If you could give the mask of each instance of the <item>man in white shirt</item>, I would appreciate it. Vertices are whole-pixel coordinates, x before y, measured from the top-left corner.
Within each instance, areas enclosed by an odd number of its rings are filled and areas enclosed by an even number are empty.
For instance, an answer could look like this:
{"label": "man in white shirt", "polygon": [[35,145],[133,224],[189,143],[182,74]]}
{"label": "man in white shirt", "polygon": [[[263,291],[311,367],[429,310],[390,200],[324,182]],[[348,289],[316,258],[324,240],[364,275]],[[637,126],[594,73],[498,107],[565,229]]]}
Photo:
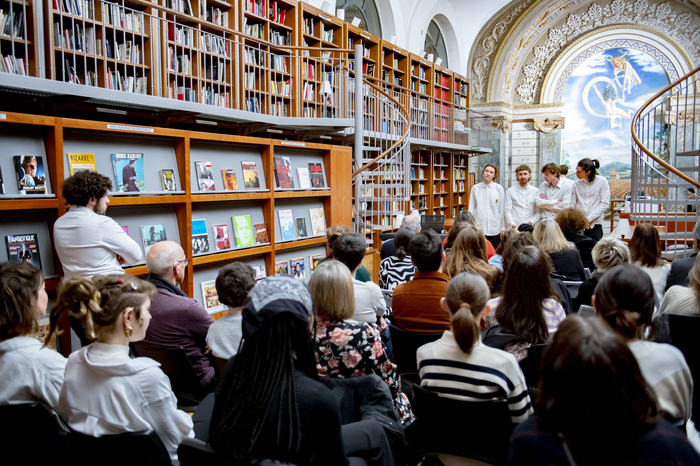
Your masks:
{"label": "man in white shirt", "polygon": [[77,276],[91,277],[98,274],[124,274],[121,264],[133,264],[142,259],[141,247],[112,219],[105,215],[109,201],[107,194],[112,187],[111,179],[96,172],[82,170],[65,180],[62,190],[63,196],[72,207],[54,223],[54,243],[66,278]]}
{"label": "man in white shirt", "polygon": [[572,186],[572,191],[573,189],[573,185],[575,181],[568,178],[567,177],[569,169],[568,165],[563,164],[561,165],[560,166],[560,182],[564,184],[561,185],[563,186],[567,184],[571,184]]}
{"label": "man in white shirt", "polygon": [[486,237],[492,244],[494,248],[498,247],[501,237],[505,231],[504,210],[505,191],[501,185],[493,181],[498,176],[498,169],[495,165],[487,164],[482,171],[483,182],[477,184],[472,187],[470,193],[468,210],[471,212],[478,227],[482,229]]}
{"label": "man in white shirt", "polygon": [[529,166],[525,165],[521,165],[516,168],[516,178],[519,185],[513,186],[506,191],[505,202],[505,217],[506,227],[510,227],[516,229],[522,224],[527,224],[532,225],[538,219],[536,212],[535,201],[538,196],[538,189],[528,184],[531,178],[531,170]]}
{"label": "man in white shirt", "polygon": [[561,183],[559,166],[553,163],[550,163],[545,165],[542,169],[543,176],[545,180],[541,183],[536,201],[537,212],[540,218],[555,218],[561,210],[570,207],[571,201],[572,184]]}

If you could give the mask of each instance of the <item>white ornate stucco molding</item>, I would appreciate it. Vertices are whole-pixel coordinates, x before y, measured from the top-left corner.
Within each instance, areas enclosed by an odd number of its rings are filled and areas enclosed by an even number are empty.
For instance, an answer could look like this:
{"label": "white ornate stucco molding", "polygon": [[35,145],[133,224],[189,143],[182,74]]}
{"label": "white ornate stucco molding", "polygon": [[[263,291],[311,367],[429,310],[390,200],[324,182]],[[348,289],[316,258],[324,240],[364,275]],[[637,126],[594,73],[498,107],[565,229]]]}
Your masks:
{"label": "white ornate stucco molding", "polygon": [[533,48],[534,58],[521,69],[525,79],[516,89],[520,102],[531,105],[542,81],[546,67],[561,49],[582,34],[600,27],[616,24],[622,25],[631,23],[645,25],[668,35],[684,48],[693,61],[697,63],[700,56],[700,29],[696,29],[693,24],[694,15],[687,11],[681,12],[675,11],[668,1],[659,4],[651,3],[646,0],[613,0],[610,4],[603,6],[593,3],[589,7],[587,12],[570,14],[563,25],[550,28],[546,34],[547,39],[544,43]]}
{"label": "white ornate stucco molding", "polygon": [[547,134],[551,134],[555,130],[560,129],[564,129],[565,125],[565,119],[555,120],[548,118],[544,119],[546,120],[539,120],[534,122],[534,129],[543,133]]}

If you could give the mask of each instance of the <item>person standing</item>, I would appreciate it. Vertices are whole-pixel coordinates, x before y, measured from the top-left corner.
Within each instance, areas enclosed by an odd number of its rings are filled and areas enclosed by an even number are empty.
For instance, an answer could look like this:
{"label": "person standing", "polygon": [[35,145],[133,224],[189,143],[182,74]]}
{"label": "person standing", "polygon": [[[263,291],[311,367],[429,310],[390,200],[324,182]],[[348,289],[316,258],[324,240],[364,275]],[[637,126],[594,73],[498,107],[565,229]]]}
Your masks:
{"label": "person standing", "polygon": [[509,226],[515,230],[523,223],[532,225],[537,220],[536,213],[535,201],[538,195],[538,189],[529,184],[531,177],[531,170],[529,166],[525,165],[521,165],[516,168],[516,178],[519,184],[511,187],[506,191],[505,202],[505,218],[506,228]]}
{"label": "person standing", "polygon": [[505,191],[501,185],[493,181],[498,175],[498,169],[495,165],[487,164],[484,168],[482,172],[483,181],[472,187],[470,193],[468,210],[471,212],[478,227],[483,230],[487,240],[491,242],[494,248],[498,247],[501,237],[505,231],[504,208]]}
{"label": "person standing", "polygon": [[560,167],[553,163],[548,163],[542,169],[542,173],[545,180],[540,185],[538,196],[535,201],[538,215],[540,219],[545,218],[555,219],[559,212],[570,206],[571,200],[572,184],[561,183],[560,174]]}
{"label": "person standing", "polygon": [[559,166],[560,170],[560,180],[563,184],[564,185],[568,184],[573,185],[575,181],[575,180],[570,179],[567,177],[569,170],[569,169],[568,165],[563,164]]}
{"label": "person standing", "polygon": [[577,181],[573,185],[571,201],[571,206],[580,209],[585,213],[590,225],[588,230],[583,231],[585,235],[597,241],[601,239],[603,235],[603,230],[602,225],[605,211],[608,209],[610,202],[610,187],[608,181],[603,177],[597,174],[596,170],[600,168],[600,162],[596,159],[584,158],[578,162],[576,170]]}

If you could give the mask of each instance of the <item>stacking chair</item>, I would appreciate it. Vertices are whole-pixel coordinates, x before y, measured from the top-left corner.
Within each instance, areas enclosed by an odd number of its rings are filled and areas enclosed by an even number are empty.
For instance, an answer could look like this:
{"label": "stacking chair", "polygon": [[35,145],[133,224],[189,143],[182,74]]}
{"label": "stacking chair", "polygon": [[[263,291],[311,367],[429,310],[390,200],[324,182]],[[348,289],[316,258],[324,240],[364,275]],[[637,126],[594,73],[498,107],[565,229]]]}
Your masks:
{"label": "stacking chair", "polygon": [[570,281],[564,280],[563,282],[564,284],[567,288],[569,292],[570,296],[572,300],[576,298],[578,295],[579,289],[583,281]]}
{"label": "stacking chair", "polygon": [[116,435],[108,435],[100,437],[94,437],[71,431],[68,437],[70,452],[70,464],[78,466],[91,466],[97,464],[104,466],[168,466],[172,464],[167,450],[158,435],[153,431],[130,432]]}
{"label": "stacking chair", "polygon": [[[68,432],[59,425],[50,408],[39,402],[29,402],[25,403],[0,406],[0,445],[8,463],[15,461],[19,464],[42,465],[54,463],[68,457]],[[15,460],[11,460],[13,456]]]}
{"label": "stacking chair", "polygon": [[540,376],[540,368],[543,354],[549,343],[544,343],[542,344],[533,344],[528,349],[528,356],[518,364],[523,372],[529,393],[530,392],[536,391]]}
{"label": "stacking chair", "polygon": [[700,422],[700,415],[697,419],[694,414],[700,412],[699,404],[700,406],[700,352],[696,338],[700,335],[700,316],[688,315],[668,314],[669,330],[671,344],[676,347],[683,353],[692,375],[694,381],[693,396],[693,409],[692,418],[695,423]]}
{"label": "stacking chair", "polygon": [[431,333],[422,333],[405,331],[389,323],[394,353],[394,361],[401,376],[406,380],[414,383],[419,381],[416,354],[417,349],[423,345],[434,341],[438,339],[442,336],[443,332]]}
{"label": "stacking chair", "polygon": [[201,440],[194,438],[187,438],[182,441],[178,448],[178,457],[181,466],[200,466],[204,465],[211,466],[246,466],[250,465],[263,466],[294,466],[287,463],[282,463],[277,461],[265,460],[257,460],[253,463],[246,461],[236,461],[223,458],[217,455],[210,446]]}
{"label": "stacking chair", "polygon": [[578,310],[578,314],[581,315],[591,315],[595,314],[595,310],[593,306],[587,305],[580,305]]}

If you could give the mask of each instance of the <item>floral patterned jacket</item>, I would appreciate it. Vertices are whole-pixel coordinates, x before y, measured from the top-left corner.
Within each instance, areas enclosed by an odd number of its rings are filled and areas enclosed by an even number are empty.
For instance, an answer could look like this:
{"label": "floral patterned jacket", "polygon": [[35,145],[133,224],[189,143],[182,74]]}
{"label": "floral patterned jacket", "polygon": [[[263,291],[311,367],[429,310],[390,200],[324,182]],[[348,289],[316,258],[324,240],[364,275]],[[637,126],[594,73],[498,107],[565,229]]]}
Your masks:
{"label": "floral patterned jacket", "polygon": [[396,366],[388,359],[379,332],[372,326],[365,323],[352,323],[337,319],[327,321],[319,321],[316,325],[316,355],[318,375],[322,377],[347,378],[374,373],[378,375],[388,384],[394,400],[394,407],[399,412],[401,422],[409,422],[415,419],[412,413],[410,403],[405,395],[401,390],[401,382]]}

